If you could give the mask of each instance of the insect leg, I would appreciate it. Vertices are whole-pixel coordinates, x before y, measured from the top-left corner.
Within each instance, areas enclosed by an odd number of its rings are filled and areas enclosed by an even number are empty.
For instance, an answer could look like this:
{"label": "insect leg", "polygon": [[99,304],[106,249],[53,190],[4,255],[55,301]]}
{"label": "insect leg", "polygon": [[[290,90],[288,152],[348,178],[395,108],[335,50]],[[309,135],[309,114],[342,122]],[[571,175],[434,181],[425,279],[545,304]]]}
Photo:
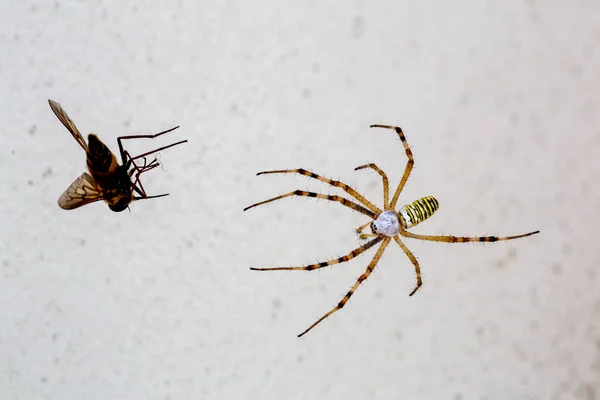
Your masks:
{"label": "insect leg", "polygon": [[[155,138],[162,135],[170,132],[180,127],[178,126],[155,134],[147,135],[133,135],[118,137],[117,140],[122,161],[123,164],[126,164],[126,153],[124,149],[123,150],[122,140],[133,139],[141,139],[145,138],[150,139]],[[157,149],[140,155],[135,157],[128,156],[134,160],[135,159],[172,147],[184,143],[188,140],[183,140]]]}
{"label": "insect leg", "polygon": [[[137,171],[135,175],[135,179],[132,184],[135,191],[144,197],[148,197],[140,179],[141,174],[155,168],[159,165],[156,159],[148,165],[141,168],[137,168],[132,169],[132,173],[133,172]],[[139,184],[139,189],[138,187]]]}

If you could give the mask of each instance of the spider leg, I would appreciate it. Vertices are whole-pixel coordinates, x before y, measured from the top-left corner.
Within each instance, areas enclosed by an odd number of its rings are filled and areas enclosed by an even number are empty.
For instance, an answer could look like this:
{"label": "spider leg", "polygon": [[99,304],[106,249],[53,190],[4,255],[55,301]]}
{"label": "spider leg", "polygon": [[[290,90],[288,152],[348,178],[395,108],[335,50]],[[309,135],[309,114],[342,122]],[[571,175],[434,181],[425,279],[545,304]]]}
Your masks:
{"label": "spider leg", "polygon": [[368,222],[356,229],[356,233],[360,234],[360,233],[372,223],[372,221],[370,221]]}
{"label": "spider leg", "polygon": [[301,168],[299,169],[275,170],[267,171],[263,171],[256,174],[258,175],[275,174],[296,173],[307,176],[314,179],[324,182],[332,186],[340,188],[353,197],[373,212],[378,214],[382,211],[379,209],[364,197],[355,190],[346,184],[339,181],[329,179],[307,170]]}
{"label": "spider leg", "polygon": [[406,140],[402,130],[400,127],[374,124],[369,127],[377,127],[381,128],[392,129],[396,131],[400,138],[404,147],[408,160],[404,173],[398,186],[392,198],[390,205],[391,209],[395,209],[399,196],[412,170],[414,163],[414,158],[412,152],[409,147]]}
{"label": "spider leg", "polygon": [[379,236],[378,234],[372,233],[366,233],[368,234],[362,233],[363,230],[369,226],[372,222],[373,221],[370,221],[363,225],[362,225],[356,229],[356,233],[358,234],[360,239],[363,240],[367,239],[368,237],[372,237]]}
{"label": "spider leg", "polygon": [[376,214],[372,211],[362,206],[352,202],[342,197],[334,195],[326,195],[313,192],[304,191],[300,190],[295,190],[295,191],[272,198],[249,206],[244,209],[244,211],[254,207],[287,197],[294,196],[314,197],[338,202],[345,206],[355,210],[374,219],[376,218]]}
{"label": "spider leg", "polygon": [[491,242],[512,240],[529,236],[539,233],[539,230],[523,234],[512,236],[503,237],[491,236],[469,237],[460,237],[449,235],[423,235],[415,234],[404,229],[401,229],[399,233],[403,236],[416,239],[428,241],[440,242],[455,243],[478,242]]}
{"label": "spider leg", "polygon": [[300,337],[308,332],[325,319],[331,315],[345,306],[345,305],[356,290],[369,276],[374,269],[391,239],[390,237],[385,237],[382,242],[376,253],[369,264],[365,272],[359,277],[354,285],[338,304],[338,305],[331,310],[319,319],[304,331],[297,336]]}
{"label": "spider leg", "polygon": [[361,234],[359,235],[359,239],[364,240],[365,240],[370,237],[380,236],[377,234],[372,233],[370,234]]}
{"label": "spider leg", "polygon": [[370,168],[376,171],[382,178],[383,183],[384,201],[384,209],[389,211],[389,183],[388,178],[384,171],[381,170],[377,165],[373,163],[362,165],[355,168],[355,171],[367,168]]}
{"label": "spider leg", "polygon": [[398,236],[394,236],[394,239],[404,252],[413,264],[415,268],[417,282],[416,286],[413,290],[408,296],[412,296],[422,285],[422,281],[419,263],[416,258],[408,248],[403,243]]}
{"label": "spider leg", "polygon": [[302,270],[311,271],[317,269],[326,267],[332,265],[341,263],[346,262],[352,259],[361,254],[372,247],[376,244],[383,240],[383,236],[378,235],[377,234],[378,238],[366,243],[350,252],[349,254],[333,260],[322,262],[305,266],[287,267],[261,268],[249,268],[252,270],[262,271],[285,270]]}

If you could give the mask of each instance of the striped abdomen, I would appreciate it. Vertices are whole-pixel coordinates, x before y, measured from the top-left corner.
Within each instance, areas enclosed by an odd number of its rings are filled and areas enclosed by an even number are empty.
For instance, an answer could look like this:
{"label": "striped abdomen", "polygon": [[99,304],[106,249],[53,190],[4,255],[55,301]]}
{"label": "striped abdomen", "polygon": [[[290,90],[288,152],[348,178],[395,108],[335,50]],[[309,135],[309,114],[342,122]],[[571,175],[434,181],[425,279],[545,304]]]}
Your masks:
{"label": "striped abdomen", "polygon": [[113,176],[119,166],[118,162],[113,154],[104,143],[100,141],[96,135],[90,134],[88,137],[88,144],[89,150],[87,154],[87,166],[93,178],[101,184],[106,184],[105,181],[113,179]]}
{"label": "striped abdomen", "polygon": [[438,201],[432,196],[427,196],[406,205],[401,208],[398,213],[400,217],[401,223],[404,228],[409,228],[422,222],[432,216],[439,207]]}

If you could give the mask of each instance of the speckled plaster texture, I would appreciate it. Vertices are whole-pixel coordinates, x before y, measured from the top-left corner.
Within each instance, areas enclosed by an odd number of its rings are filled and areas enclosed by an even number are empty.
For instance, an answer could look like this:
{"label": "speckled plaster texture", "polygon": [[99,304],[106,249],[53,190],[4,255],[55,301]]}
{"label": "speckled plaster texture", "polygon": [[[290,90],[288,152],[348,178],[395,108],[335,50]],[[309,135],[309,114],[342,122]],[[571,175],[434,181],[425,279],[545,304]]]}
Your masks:
{"label": "speckled plaster texture", "polygon": [[[592,1],[417,2],[409,1],[85,1],[2,1],[0,10],[0,399],[600,399],[600,283],[598,234],[600,199],[600,102],[600,8]],[[415,233],[511,235],[539,229],[540,235],[505,243],[453,245],[404,240],[421,262],[424,284],[414,297],[407,296],[415,285],[414,268],[393,242],[375,270],[345,308],[299,340],[296,335],[336,304],[363,272],[374,250],[343,264],[313,272],[253,272],[248,268],[297,265],[339,257],[360,245],[354,229],[369,219],[336,203],[306,198],[286,199],[243,213],[244,206],[297,188],[338,194],[337,190],[302,176],[254,176],[260,170],[301,167],[347,182],[381,206],[381,180],[373,171],[352,171],[366,162],[377,162],[396,186],[407,160],[395,132],[367,128],[372,123],[401,125],[417,161],[399,204],[434,194],[442,207],[433,218],[414,228]],[[170,192],[170,197],[132,204],[131,212],[113,213],[101,202],[71,212],[57,208],[57,197],[84,169],[84,153],[51,112],[46,99],[59,100],[83,133],[95,132],[114,150],[119,135],[157,132],[178,124],[182,127],[165,138],[127,144],[134,153],[187,137],[189,144],[161,152],[162,167],[143,177],[149,193]]]}

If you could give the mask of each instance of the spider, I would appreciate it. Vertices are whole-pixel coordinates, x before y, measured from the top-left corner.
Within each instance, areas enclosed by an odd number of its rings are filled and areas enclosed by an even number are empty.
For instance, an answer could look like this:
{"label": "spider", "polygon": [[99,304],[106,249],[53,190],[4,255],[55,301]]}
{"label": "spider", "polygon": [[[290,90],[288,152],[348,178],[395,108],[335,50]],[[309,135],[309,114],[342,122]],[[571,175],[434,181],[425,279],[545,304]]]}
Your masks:
{"label": "spider", "polygon": [[[365,270],[352,287],[337,305],[297,336],[302,337],[325,319],[344,307],[356,290],[371,274],[388,245],[394,240],[414,265],[416,276],[416,286],[408,296],[412,296],[422,285],[420,267],[416,258],[401,240],[400,236],[428,241],[454,243],[507,241],[537,234],[540,230],[519,235],[502,237],[492,236],[470,237],[462,237],[447,235],[422,235],[413,233],[407,230],[431,217],[439,207],[438,201],[432,196],[424,197],[402,207],[396,212],[396,205],[400,194],[410,174],[414,164],[414,159],[401,127],[377,124],[369,126],[394,130],[402,142],[408,161],[399,184],[390,202],[389,199],[389,182],[386,174],[373,163],[358,166],[354,170],[372,169],[381,176],[383,184],[383,195],[384,209],[381,210],[347,184],[326,178],[304,169],[275,170],[260,172],[256,175],[295,173],[304,175],[342,189],[361,204],[358,204],[338,195],[328,195],[300,190],[296,190],[246,207],[244,211],[260,205],[291,196],[302,196],[323,199],[340,203],[371,218],[371,221],[355,229],[361,240],[372,239],[340,258],[304,266],[268,268],[249,268],[253,270],[263,271],[284,270],[301,270],[310,271],[349,261],[378,244],[378,249]],[[371,227],[371,233],[362,233],[366,227]]]}

